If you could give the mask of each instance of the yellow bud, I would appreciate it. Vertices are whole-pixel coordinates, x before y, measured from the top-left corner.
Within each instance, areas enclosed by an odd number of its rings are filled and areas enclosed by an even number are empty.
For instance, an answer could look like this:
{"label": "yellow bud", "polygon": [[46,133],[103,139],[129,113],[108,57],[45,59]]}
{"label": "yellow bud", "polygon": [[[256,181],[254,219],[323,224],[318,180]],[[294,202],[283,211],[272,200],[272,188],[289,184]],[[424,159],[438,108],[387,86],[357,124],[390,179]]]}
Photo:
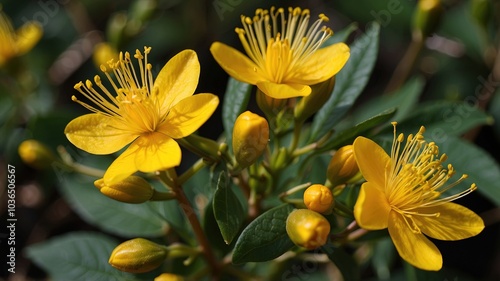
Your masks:
{"label": "yellow bud", "polygon": [[312,91],[310,95],[302,98],[294,108],[294,116],[296,121],[300,123],[304,122],[308,118],[314,114],[327,102],[331,95],[335,85],[335,75],[333,77],[321,83],[316,84],[311,86]]}
{"label": "yellow bud", "polygon": [[359,168],[355,159],[352,145],[347,145],[337,150],[333,156],[328,166],[327,171],[327,177],[334,187],[338,185],[346,183],[350,180],[354,178],[359,172]]}
{"label": "yellow bud", "polygon": [[99,179],[94,182],[94,184],[100,191],[100,192],[108,197],[121,202],[128,203],[142,203],[147,201],[151,199],[154,193],[154,190],[150,184],[144,179],[140,177],[136,176],[130,176],[124,180],[115,184],[109,185],[106,184],[103,179]]}
{"label": "yellow bud", "polygon": [[307,209],[296,209],[289,214],[286,223],[286,231],[292,242],[301,247],[308,249],[314,249],[322,246],[326,244],[330,231],[330,224],[327,219],[318,213]]}
{"label": "yellow bud", "polygon": [[148,240],[141,238],[136,238],[124,242],[116,247],[111,254],[108,262],[114,267],[122,271],[133,273],[142,273],[150,271],[158,267],[163,263],[167,256],[168,252],[166,248]]}
{"label": "yellow bud", "polygon": [[435,32],[441,19],[443,8],[440,0],[419,0],[414,14],[413,23],[413,29],[416,34],[422,39],[431,35]]}
{"label": "yellow bud", "polygon": [[242,168],[247,167],[255,162],[262,154],[266,148],[269,138],[269,126],[266,119],[249,111],[246,111],[238,116],[235,122],[233,130],[233,137],[232,142],[234,155],[237,161]]}
{"label": "yellow bud", "polygon": [[316,185],[312,185],[306,189],[303,196],[304,200],[304,203],[308,209],[316,212],[323,213],[330,213],[334,205],[334,199],[333,195],[331,191],[328,187],[318,184],[314,184]]}
{"label": "yellow bud", "polygon": [[112,60],[117,61],[119,56],[117,51],[108,43],[104,42],[95,44],[92,59],[93,57],[93,61],[97,68],[100,68],[101,64],[107,66],[109,61]]}
{"label": "yellow bud", "polygon": [[40,142],[35,140],[25,140],[20,144],[18,148],[18,152],[23,162],[32,167],[38,169],[42,169],[50,167],[52,163],[56,160],[56,157],[49,148]]}
{"label": "yellow bud", "polygon": [[169,273],[163,273],[155,278],[154,281],[184,281],[184,277],[177,275]]}

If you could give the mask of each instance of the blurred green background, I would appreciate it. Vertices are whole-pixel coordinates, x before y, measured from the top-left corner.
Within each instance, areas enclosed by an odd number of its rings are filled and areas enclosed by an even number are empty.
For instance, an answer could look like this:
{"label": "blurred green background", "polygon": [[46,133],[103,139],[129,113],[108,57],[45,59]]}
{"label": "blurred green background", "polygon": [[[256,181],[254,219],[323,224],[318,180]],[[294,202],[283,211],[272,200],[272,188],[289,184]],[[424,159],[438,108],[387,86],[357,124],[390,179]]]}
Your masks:
{"label": "blurred green background", "polygon": [[[12,165],[16,166],[16,216],[18,220],[16,231],[16,245],[17,253],[16,274],[8,276],[4,270],[0,276],[6,280],[44,280],[46,273],[22,255],[24,246],[43,241],[60,234],[78,230],[99,230],[82,220],[58,191],[58,170],[36,170],[23,164],[17,154],[17,147],[22,140],[34,138],[46,144],[55,152],[58,146],[64,146],[75,158],[84,157],[84,152],[79,151],[68,142],[63,133],[65,125],[74,118],[88,111],[70,100],[75,93],[74,84],[89,79],[100,72],[92,60],[93,47],[98,43],[106,41],[119,50],[133,52],[146,46],[152,46],[150,59],[155,74],[176,53],[187,48],[196,50],[202,67],[197,93],[208,92],[223,96],[228,76],[216,63],[209,52],[210,44],[216,40],[241,49],[241,45],[233,29],[240,24],[240,14],[253,15],[256,8],[275,6],[298,6],[311,9],[311,16],[324,12],[330,19],[329,25],[335,32],[356,21],[358,28],[349,38],[348,43],[363,34],[368,23],[377,19],[381,25],[380,49],[375,69],[366,89],[356,103],[356,107],[369,105],[372,98],[382,94],[411,41],[411,23],[416,1],[403,0],[371,1],[366,0],[336,1],[315,0],[307,1],[181,0],[133,1],[66,0],[12,1],[1,0],[3,11],[10,16],[16,28],[31,20],[39,21],[44,31],[43,37],[30,53],[15,59],[15,69],[0,70],[0,145],[2,166]],[[427,39],[412,71],[412,76],[418,75],[425,80],[422,102],[442,99],[467,102],[470,106],[483,108],[497,121],[500,117],[500,79],[490,76],[500,41],[500,0],[489,0],[490,8],[479,17],[485,19],[483,25],[472,18],[472,1],[448,0],[443,2],[445,12],[435,35]],[[452,242],[435,242],[443,254],[445,267],[461,274],[449,275],[448,280],[500,280],[500,210],[489,200],[476,192],[458,202],[482,215],[488,226],[480,236],[462,241]],[[500,122],[492,122],[491,126],[480,127],[466,134],[465,138],[483,148],[498,162],[500,158]],[[222,131],[220,108],[200,130],[200,135],[217,138]],[[6,169],[1,169],[0,210],[2,223],[6,221]],[[460,120],[468,117],[468,107],[463,107],[451,113],[443,112],[450,126],[460,126]],[[491,88],[492,95],[488,98],[478,90]],[[374,273],[367,269],[363,274],[367,279],[374,278]],[[7,246],[2,237],[1,247]],[[186,156],[183,164],[190,163]]]}

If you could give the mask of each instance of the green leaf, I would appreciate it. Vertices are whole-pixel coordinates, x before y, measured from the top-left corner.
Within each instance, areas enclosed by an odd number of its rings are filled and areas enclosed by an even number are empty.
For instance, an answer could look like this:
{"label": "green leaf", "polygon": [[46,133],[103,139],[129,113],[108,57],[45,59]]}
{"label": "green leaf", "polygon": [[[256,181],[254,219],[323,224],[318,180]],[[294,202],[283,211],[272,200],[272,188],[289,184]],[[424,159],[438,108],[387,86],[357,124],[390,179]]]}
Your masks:
{"label": "green leaf", "polygon": [[[479,192],[498,206],[500,206],[500,188],[497,186],[500,181],[500,168],[498,164],[487,152],[473,144],[458,138],[454,137],[448,139],[445,143],[439,144],[440,151],[447,154],[449,163],[451,163],[459,175],[466,173],[469,177],[464,181],[464,185],[469,185],[473,183],[477,184]],[[454,188],[450,192],[457,193]]]}
{"label": "green leaf", "polygon": [[389,278],[391,274],[391,266],[395,260],[397,255],[394,245],[390,237],[386,237],[377,241],[376,240],[373,251],[373,256],[371,260],[373,266],[377,275],[380,280],[385,280]]}
{"label": "green leaf", "polygon": [[334,245],[329,244],[322,247],[322,250],[326,253],[328,257],[338,268],[342,274],[344,280],[348,280],[353,281],[360,280],[360,271],[359,267],[353,257],[345,252],[343,249],[332,246]]}
{"label": "green leaf", "polygon": [[320,137],[333,128],[334,125],[346,114],[365,87],[368,82],[377,58],[380,26],[376,23],[372,23],[367,29],[367,33],[354,42],[351,48],[351,55],[348,61],[344,67],[336,76],[336,85],[333,93],[324,106],[319,110],[314,119],[312,125],[312,131],[310,139],[315,140]]}
{"label": "green leaf", "polygon": [[245,109],[248,103],[250,96],[252,85],[247,84],[236,80],[234,78],[230,77],[228,81],[227,88],[223,98],[222,115],[222,120],[225,133],[226,137],[226,141],[231,152],[232,138],[232,134],[234,123],[236,119]]}
{"label": "green leaf", "polygon": [[95,280],[101,280],[105,281],[112,280],[139,280],[131,274],[119,271],[108,264],[108,260],[111,253],[118,244],[118,242],[105,235],[88,232],[77,232],[53,238],[45,242],[37,244],[27,247],[26,252],[28,257],[47,272],[51,276],[51,280],[59,280],[63,281],[72,280],[78,281]]}
{"label": "green leaf", "polygon": [[389,109],[393,108],[397,108],[397,112],[393,117],[393,121],[400,121],[410,113],[414,108],[423,89],[424,83],[424,79],[420,77],[416,77],[407,82],[403,87],[396,92],[389,95],[385,95],[377,97],[367,102],[353,113],[355,124]]}
{"label": "green leaf", "polygon": [[[472,106],[466,102],[434,101],[421,104],[410,114],[402,122],[398,122],[397,131],[403,133],[408,134],[417,132],[419,127],[423,125],[426,129],[426,138],[430,138],[437,142],[444,142],[447,138],[460,135],[479,125],[488,124],[493,123],[493,119],[483,111],[477,107]],[[392,126],[388,126],[388,129],[383,132],[390,133],[392,140]]]}
{"label": "green leaf", "polygon": [[227,179],[226,170],[219,173],[217,188],[214,195],[213,208],[214,215],[223,237],[226,244],[230,244],[239,231],[243,223],[246,216],[243,208],[238,198],[231,188]]}
{"label": "green leaf", "polygon": [[149,237],[154,237],[164,234],[167,224],[158,212],[158,202],[149,202],[141,204],[129,204],[116,201],[105,196],[98,191],[93,184],[93,179],[87,177],[75,175],[63,175],[61,178],[61,190],[64,196],[70,204],[81,217],[91,224],[98,226],[102,229],[114,234],[129,238],[138,236]]}
{"label": "green leaf", "polygon": [[239,237],[236,243],[233,254],[233,263],[238,264],[248,262],[257,262],[268,261],[278,257],[290,249],[295,245],[289,238],[286,232],[286,220],[289,214],[294,208],[288,204],[283,204],[267,211],[258,217],[245,228]]}
{"label": "green leaf", "polygon": [[358,29],[358,24],[354,22],[349,25],[345,28],[339,31],[335,32],[333,36],[323,43],[322,48],[341,42],[346,42],[346,41],[349,36],[353,32]]}
{"label": "green leaf", "polygon": [[351,128],[342,131],[335,135],[326,145],[319,150],[322,151],[326,151],[338,148],[344,145],[351,144],[357,136],[362,135],[366,135],[367,132],[372,129],[376,126],[386,122],[393,117],[396,112],[395,109],[390,109],[370,118],[358,124]]}

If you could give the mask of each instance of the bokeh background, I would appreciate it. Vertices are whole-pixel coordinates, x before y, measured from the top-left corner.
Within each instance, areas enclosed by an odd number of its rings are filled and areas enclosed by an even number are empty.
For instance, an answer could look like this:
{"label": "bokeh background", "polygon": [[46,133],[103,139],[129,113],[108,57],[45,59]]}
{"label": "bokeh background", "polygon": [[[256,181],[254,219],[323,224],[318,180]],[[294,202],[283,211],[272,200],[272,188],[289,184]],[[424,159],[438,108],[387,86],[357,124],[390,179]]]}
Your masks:
{"label": "bokeh background", "polygon": [[[101,42],[108,42],[119,50],[133,52],[146,46],[152,46],[150,58],[155,73],[176,53],[187,48],[196,50],[201,64],[201,75],[197,93],[208,92],[222,96],[225,90],[228,76],[215,62],[209,51],[211,42],[220,41],[241,49],[234,28],[240,25],[240,14],[253,15],[256,8],[275,6],[299,6],[310,9],[313,16],[323,12],[330,18],[329,27],[339,31],[355,21],[359,27],[349,38],[348,43],[362,34],[370,21],[380,21],[381,32],[379,53],[373,74],[364,92],[358,100],[356,106],[368,105],[372,98],[383,93],[410,43],[412,16],[417,2],[410,0],[392,0],[376,1],[360,0],[340,1],[312,0],[308,1],[218,0],[161,0],[111,1],[89,0],[49,0],[25,1],[1,0],[3,12],[11,17],[15,28],[30,20],[39,21],[44,31],[43,37],[30,53],[16,59],[18,70],[23,74],[15,78],[6,70],[0,70],[0,84],[1,166],[14,165],[16,169],[16,216],[18,220],[16,231],[16,247],[17,251],[16,274],[9,275],[3,269],[0,276],[4,280],[46,280],[46,273],[23,255],[23,248],[61,234],[81,230],[101,231],[82,219],[58,191],[58,171],[53,169],[37,170],[23,164],[17,153],[18,144],[25,139],[34,138],[44,143],[55,152],[58,146],[64,147],[74,155],[81,154],[67,140],[63,134],[64,128],[69,121],[87,111],[70,99],[77,92],[72,88],[77,82],[92,78],[99,71],[92,58],[94,47]],[[492,116],[491,125],[478,128],[466,134],[464,138],[482,147],[498,162],[500,158],[500,100],[498,88],[500,80],[490,75],[500,44],[500,0],[490,0],[491,8],[481,16],[489,20],[484,27],[471,16],[472,0],[443,0],[445,12],[434,36],[428,38],[413,67],[411,74],[420,76],[426,81],[421,101],[443,99],[470,102],[471,106],[482,108]],[[500,209],[476,191],[459,202],[482,215],[488,226],[478,237],[456,242],[436,242],[444,257],[446,267],[461,273],[447,280],[500,280]],[[200,130],[200,135],[217,138],[222,131],[220,108]],[[6,168],[0,170],[0,212],[2,224],[6,221]],[[478,99],[477,88],[490,87],[495,93],[486,99]],[[5,266],[6,241],[2,236],[0,245],[2,249],[1,268]],[[374,278],[374,273],[368,270],[362,274],[368,279]],[[457,115],[467,119],[466,107]],[[8,233],[3,227],[0,233]]]}

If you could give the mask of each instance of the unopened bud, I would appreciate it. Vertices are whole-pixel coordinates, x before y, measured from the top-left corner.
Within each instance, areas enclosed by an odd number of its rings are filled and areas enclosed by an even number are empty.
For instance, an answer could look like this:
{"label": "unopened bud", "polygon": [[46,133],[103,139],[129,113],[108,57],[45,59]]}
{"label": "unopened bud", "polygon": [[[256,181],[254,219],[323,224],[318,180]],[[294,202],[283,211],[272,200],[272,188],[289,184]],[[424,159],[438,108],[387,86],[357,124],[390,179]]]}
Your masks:
{"label": "unopened bud", "polygon": [[327,102],[331,95],[333,91],[335,84],[335,75],[333,77],[325,81],[311,86],[312,91],[310,95],[301,98],[301,99],[295,107],[294,110],[294,117],[297,122],[302,123],[308,118],[314,114]]}
{"label": "unopened bud", "polygon": [[163,273],[155,278],[154,281],[182,281],[186,280],[182,276],[169,273]]}
{"label": "unopened bud", "polygon": [[316,185],[312,185],[305,190],[303,197],[304,203],[308,209],[319,213],[323,213],[327,214],[331,211],[334,205],[334,198],[331,190],[327,187],[323,185],[319,184],[314,184]]}
{"label": "unopened bud", "polygon": [[352,145],[347,145],[337,150],[333,156],[328,166],[327,171],[327,177],[334,187],[338,185],[348,183],[352,179],[353,179],[357,176],[359,172],[359,168],[355,159],[354,153]]}
{"label": "unopened bud", "polygon": [[23,162],[32,167],[38,169],[43,169],[51,166],[51,165],[56,159],[56,157],[49,148],[40,142],[35,140],[25,140],[20,144],[18,148],[18,152]]}
{"label": "unopened bud", "polygon": [[109,61],[112,60],[117,61],[119,57],[119,55],[115,48],[113,48],[110,44],[105,42],[102,42],[95,45],[93,53],[93,61],[96,67],[99,69],[101,65],[103,65],[107,66]]}
{"label": "unopened bud", "polygon": [[322,246],[326,244],[330,231],[330,224],[327,219],[318,213],[307,209],[296,209],[289,214],[286,223],[286,231],[292,242],[298,246],[308,249],[314,249]]}
{"label": "unopened bud", "polygon": [[422,39],[431,35],[436,31],[440,21],[443,12],[443,8],[440,0],[419,0],[414,14],[413,23],[413,31]]}
{"label": "unopened bud", "polygon": [[233,137],[232,141],[233,151],[237,162],[242,168],[247,167],[255,162],[262,154],[266,148],[269,140],[269,126],[266,119],[249,111],[246,111],[238,116],[235,122],[233,130]]}
{"label": "unopened bud", "polygon": [[133,204],[143,203],[151,199],[154,193],[154,190],[150,184],[144,179],[140,177],[136,176],[130,176],[122,181],[115,184],[107,185],[103,179],[99,179],[94,182],[94,184],[100,191],[100,192],[108,197],[121,202],[128,203],[135,203]]}
{"label": "unopened bud", "polygon": [[148,240],[141,238],[134,238],[136,239],[129,240],[117,246],[112,252],[108,262],[114,267],[122,271],[133,273],[141,273],[148,272],[160,266],[166,258],[168,253],[166,247],[157,244]]}

